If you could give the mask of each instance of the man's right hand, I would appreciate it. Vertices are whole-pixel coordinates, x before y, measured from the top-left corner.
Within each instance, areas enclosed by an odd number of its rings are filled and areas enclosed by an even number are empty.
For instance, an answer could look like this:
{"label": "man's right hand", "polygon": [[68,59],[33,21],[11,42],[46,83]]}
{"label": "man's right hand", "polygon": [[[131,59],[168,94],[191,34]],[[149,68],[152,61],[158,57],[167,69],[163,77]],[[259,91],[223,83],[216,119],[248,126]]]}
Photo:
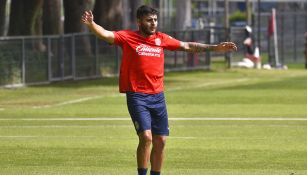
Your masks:
{"label": "man's right hand", "polygon": [[113,32],[105,29],[101,26],[97,25],[94,21],[94,17],[92,13],[92,11],[88,10],[90,11],[85,11],[81,18],[81,21],[97,36],[101,39],[111,44],[114,43],[114,39],[115,37]]}
{"label": "man's right hand", "polygon": [[94,18],[91,10],[87,11],[86,10],[82,16],[81,20],[84,24],[88,25],[92,24]]}

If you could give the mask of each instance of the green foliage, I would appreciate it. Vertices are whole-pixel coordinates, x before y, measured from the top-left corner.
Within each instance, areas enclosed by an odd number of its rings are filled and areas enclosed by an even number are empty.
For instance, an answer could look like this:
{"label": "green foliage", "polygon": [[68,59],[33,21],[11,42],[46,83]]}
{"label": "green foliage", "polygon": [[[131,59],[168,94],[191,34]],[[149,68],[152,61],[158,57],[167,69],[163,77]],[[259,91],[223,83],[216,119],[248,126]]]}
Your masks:
{"label": "green foliage", "polygon": [[28,83],[43,82],[48,80],[48,61],[47,52],[36,51],[34,50],[29,50],[26,56],[26,82]]}
{"label": "green foliage", "polygon": [[21,47],[22,46],[17,43],[11,43],[1,42],[0,45],[0,85],[8,84],[13,83],[17,83],[21,82]]}
{"label": "green foliage", "polygon": [[152,0],[144,0],[144,4],[148,5],[152,3]]}
{"label": "green foliage", "polygon": [[13,84],[22,83],[22,60],[24,55],[25,63],[25,68],[26,82],[28,83],[48,80],[48,66],[47,52],[42,52],[32,48],[34,47],[30,44],[26,46],[30,47],[25,49],[25,53],[22,53],[22,44],[21,40],[12,40],[8,42],[2,41],[0,45],[0,85]]}
{"label": "green foliage", "polygon": [[243,12],[238,10],[236,11],[232,14],[231,14],[229,18],[230,22],[241,21],[246,21],[246,16],[245,12]]}

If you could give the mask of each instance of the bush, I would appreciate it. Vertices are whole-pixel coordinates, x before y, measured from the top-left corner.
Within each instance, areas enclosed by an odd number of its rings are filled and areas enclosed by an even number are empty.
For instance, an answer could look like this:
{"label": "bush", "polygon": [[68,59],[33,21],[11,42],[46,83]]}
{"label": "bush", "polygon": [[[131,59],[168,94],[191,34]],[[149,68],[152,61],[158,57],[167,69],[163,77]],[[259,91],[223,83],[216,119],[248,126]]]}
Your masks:
{"label": "bush", "polygon": [[4,41],[0,43],[0,85],[19,83],[21,82],[21,44],[19,43],[9,43]]}
{"label": "bush", "polygon": [[229,18],[230,22],[242,21],[246,21],[247,17],[246,19],[246,14],[244,12],[240,11],[235,11],[232,15],[231,14]]}

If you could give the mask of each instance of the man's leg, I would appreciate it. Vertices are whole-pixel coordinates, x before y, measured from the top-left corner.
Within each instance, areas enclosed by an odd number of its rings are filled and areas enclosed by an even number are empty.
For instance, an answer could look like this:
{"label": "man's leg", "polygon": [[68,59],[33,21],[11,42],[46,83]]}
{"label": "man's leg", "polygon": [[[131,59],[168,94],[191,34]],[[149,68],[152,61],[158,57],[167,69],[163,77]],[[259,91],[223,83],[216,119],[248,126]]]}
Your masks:
{"label": "man's leg", "polygon": [[139,143],[137,149],[137,162],[139,175],[146,175],[147,170],[148,166],[149,158],[150,160],[150,155],[152,140],[152,135],[151,130],[145,130],[145,131],[138,134],[139,138]]}
{"label": "man's leg", "polygon": [[166,136],[157,135],[153,135],[152,138],[153,138],[152,141],[153,147],[151,153],[150,162],[151,160],[151,174],[154,175],[159,175],[161,171],[162,166],[164,158],[164,150],[166,142]]}

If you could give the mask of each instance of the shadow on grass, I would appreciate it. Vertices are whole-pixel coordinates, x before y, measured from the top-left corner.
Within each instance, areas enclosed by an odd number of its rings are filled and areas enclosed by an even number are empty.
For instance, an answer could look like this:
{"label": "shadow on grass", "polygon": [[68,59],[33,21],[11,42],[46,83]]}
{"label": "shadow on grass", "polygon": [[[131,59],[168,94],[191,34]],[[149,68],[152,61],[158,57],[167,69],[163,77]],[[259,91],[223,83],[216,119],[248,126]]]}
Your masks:
{"label": "shadow on grass", "polygon": [[37,87],[42,88],[46,87],[47,88],[79,88],[88,87],[107,86],[112,86],[117,87],[118,85],[118,77],[104,77],[102,78],[93,79],[87,80],[70,80],[57,82],[53,82],[50,84],[45,85],[31,86],[33,87]]}
{"label": "shadow on grass", "polygon": [[302,77],[297,77],[285,78],[277,80],[272,80],[268,82],[264,82],[254,83],[242,85],[236,85],[228,87],[219,88],[219,89],[224,90],[277,90],[275,91],[282,90],[286,90],[284,89],[291,90],[307,90],[307,77],[305,76],[300,76]]}

